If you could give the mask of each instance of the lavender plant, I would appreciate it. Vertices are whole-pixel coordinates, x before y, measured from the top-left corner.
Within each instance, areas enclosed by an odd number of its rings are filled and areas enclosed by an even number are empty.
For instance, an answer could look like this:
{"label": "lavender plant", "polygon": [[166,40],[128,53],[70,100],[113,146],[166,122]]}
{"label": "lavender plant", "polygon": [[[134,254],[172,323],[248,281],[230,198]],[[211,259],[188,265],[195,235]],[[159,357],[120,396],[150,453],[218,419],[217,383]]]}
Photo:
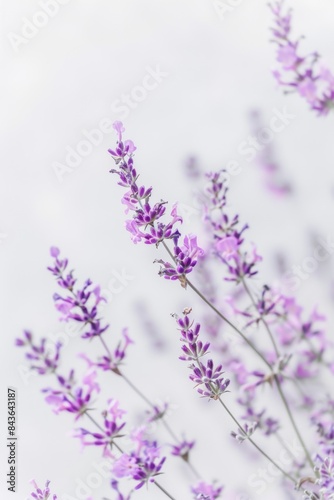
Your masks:
{"label": "lavender plant", "polygon": [[273,36],[273,40],[277,46],[277,59],[280,68],[274,71],[274,75],[278,83],[288,92],[296,92],[307,101],[311,109],[315,111],[320,115],[326,115],[333,109],[334,103],[334,77],[331,71],[321,61],[319,54],[316,51],[303,56],[300,50],[300,38],[297,39],[292,36],[292,9],[286,10],[284,7],[284,0],[270,4],[270,8],[273,14],[275,25],[272,29]]}
{"label": "lavender plant", "polygon": [[[122,199],[126,214],[132,214],[125,224],[134,243],[144,242],[166,252],[168,257],[159,256],[155,262],[160,264],[159,275],[167,280],[179,283],[183,289],[191,289],[207,309],[201,322],[193,322],[192,307],[184,309],[182,315],[174,314],[182,344],[180,360],[187,363],[190,371],[189,377],[200,397],[220,406],[231,421],[230,435],[238,446],[253,448],[282,478],[282,493],[295,491],[299,498],[326,499],[334,498],[333,452],[334,446],[333,401],[328,387],[327,396],[323,398],[323,372],[334,373],[333,347],[321,326],[325,319],[316,309],[307,315],[293,297],[286,296],[282,291],[266,285],[254,288],[254,277],[258,274],[261,257],[254,245],[249,244],[246,238],[248,226],[240,223],[238,214],[229,214],[228,189],[224,171],[206,174],[206,186],[201,196],[203,220],[207,236],[205,251],[198,245],[196,234],[181,235],[182,220],[175,204],[168,217],[166,201],[152,202],[153,188],[138,184],[139,176],[134,165],[135,144],[130,140],[123,141],[124,126],[118,121],[114,125],[118,138],[116,147],[109,151],[116,165],[110,172],[118,176],[118,184],[127,190]],[[52,351],[45,337],[37,341],[28,330],[16,342],[17,346],[25,349],[30,368],[43,377],[50,376],[54,382],[43,389],[46,401],[57,415],[66,412],[74,417],[75,427],[73,436],[79,440],[83,448],[97,447],[110,463],[110,491],[117,500],[131,499],[138,489],[152,485],[163,496],[173,499],[179,498],[177,491],[170,492],[163,484],[164,464],[172,457],[176,457],[189,467],[194,479],[188,488],[193,499],[211,500],[227,496],[225,484],[204,481],[191,459],[196,441],[180,438],[167,421],[168,404],[156,405],[126,374],[125,365],[132,340],[126,327],[115,346],[111,348],[107,339],[111,329],[100,313],[103,297],[99,286],[88,279],[80,286],[72,270],[68,269],[68,259],[60,257],[59,249],[51,247],[53,262],[48,268],[56,280],[59,290],[53,297],[60,320],[81,325],[81,338],[85,341],[98,341],[102,352],[97,358],[79,353],[87,368],[80,377],[72,367],[66,372],[60,370],[63,360],[63,346],[58,342]],[[127,384],[147,409],[142,425],[131,430],[127,424],[126,412],[112,394],[96,408],[101,392],[99,376],[106,372]],[[301,452],[284,466],[271,455],[273,440],[286,448],[285,434],[293,431]],[[219,287],[209,269],[213,263],[219,271],[220,277],[232,287],[222,312]],[[148,424],[160,421],[169,438],[162,442],[147,433]],[[32,498],[42,500],[50,497],[49,481],[43,491],[36,486]],[[120,490],[120,481],[133,484],[126,496]],[[240,339],[239,347],[225,334],[227,330]],[[200,284],[196,287],[189,278],[191,272]]]}

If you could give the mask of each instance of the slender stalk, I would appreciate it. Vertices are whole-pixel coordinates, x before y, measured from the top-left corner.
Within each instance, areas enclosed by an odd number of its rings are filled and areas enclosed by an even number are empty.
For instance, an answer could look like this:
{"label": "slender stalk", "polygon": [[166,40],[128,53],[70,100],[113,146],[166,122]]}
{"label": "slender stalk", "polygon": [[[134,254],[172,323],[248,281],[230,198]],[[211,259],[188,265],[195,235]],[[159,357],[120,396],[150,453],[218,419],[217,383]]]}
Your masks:
{"label": "slender stalk", "polygon": [[295,421],[288,403],[286,398],[284,394],[280,383],[279,378],[276,374],[275,376],[275,382],[279,393],[285,407],[285,408],[295,432],[301,445],[304,450],[307,460],[312,468],[312,471],[314,468],[314,463],[309,452],[298,428]]}
{"label": "slender stalk", "polygon": [[295,484],[296,484],[296,480],[287,472],[283,469],[264,451],[249,437],[248,437],[243,428],[241,425],[228,408],[220,397],[219,396],[219,401],[225,410],[241,431],[246,437],[249,442],[268,460],[286,477]]}
{"label": "slender stalk", "polygon": [[131,388],[134,392],[136,392],[139,397],[149,406],[152,408],[154,408],[154,406],[152,402],[146,397],[130,379],[121,372],[120,375],[124,380]]}
{"label": "slender stalk", "polygon": [[[240,329],[225,316],[215,307],[213,303],[208,300],[195,286],[187,277],[186,279],[186,283],[213,311],[225,322],[240,335],[243,339],[271,370],[271,365],[254,345],[243,333]],[[174,257],[172,253],[165,242],[163,241],[163,245],[166,250],[173,260],[175,261]]]}
{"label": "slender stalk", "polygon": [[166,489],[162,487],[162,485],[155,480],[153,483],[154,484],[169,498],[172,500],[175,500],[175,498],[165,490]]}
{"label": "slender stalk", "polygon": [[[278,375],[274,374],[275,381],[278,391],[291,423],[301,445],[304,450],[307,460],[312,468],[314,470],[314,463],[312,459],[304,441],[300,433],[293,416],[287,400],[282,389],[280,381]],[[275,348],[276,354],[279,355],[279,353],[275,343],[273,335],[269,326],[265,318],[261,316],[260,320],[264,325]],[[252,293],[243,278],[242,282],[246,291],[252,302],[256,308],[256,304]]]}
{"label": "slender stalk", "polygon": [[225,316],[199,291],[192,283],[188,278],[187,283],[190,288],[213,310],[216,314],[240,335],[243,339],[249,346],[261,359],[271,370],[272,368],[270,364],[262,354],[248,338],[244,334],[240,329]]}
{"label": "slender stalk", "polygon": [[[169,498],[172,500],[177,500],[170,493],[155,480],[154,479],[153,484],[159,489]],[[103,431],[103,429],[97,421],[86,411],[85,414],[97,428]],[[124,454],[124,450],[114,441],[110,443],[110,447],[114,446],[120,453]]]}
{"label": "slender stalk", "polygon": [[[154,405],[144,393],[125,375],[119,371],[119,374],[134,392],[149,406],[154,409]],[[175,442],[178,444],[180,443],[180,440],[166,421],[165,417],[161,415],[160,419],[166,430]],[[187,464],[193,473],[197,478],[201,477],[196,469],[189,460],[184,460]],[[110,350],[104,340],[100,334],[99,338],[109,356],[111,356]]]}
{"label": "slender stalk", "polygon": [[[287,401],[281,387],[279,379],[277,375],[273,373],[272,368],[270,364],[254,345],[243,333],[240,329],[220,312],[187,278],[186,281],[190,288],[225,322],[236,331],[269,368],[274,377],[279,393],[289,418],[302,447],[303,447],[307,460],[312,468],[314,468],[314,464],[296,424]],[[277,347],[274,341],[274,339],[269,327],[264,318],[260,318],[264,323],[277,352],[278,353]],[[175,260],[173,255],[164,241],[163,242],[163,246],[171,257]],[[253,305],[256,302],[247,286],[245,288],[247,292],[252,298]]]}

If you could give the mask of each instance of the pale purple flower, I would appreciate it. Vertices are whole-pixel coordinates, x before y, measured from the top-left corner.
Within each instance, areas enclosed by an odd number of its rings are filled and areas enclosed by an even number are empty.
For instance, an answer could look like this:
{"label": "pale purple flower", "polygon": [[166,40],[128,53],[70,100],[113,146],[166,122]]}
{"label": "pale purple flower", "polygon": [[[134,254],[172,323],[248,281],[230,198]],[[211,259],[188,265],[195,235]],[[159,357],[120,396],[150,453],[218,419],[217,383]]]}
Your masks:
{"label": "pale purple flower", "polygon": [[108,402],[108,409],[103,412],[104,421],[103,422],[103,433],[101,429],[93,432],[83,428],[76,429],[74,436],[80,439],[83,446],[103,446],[103,457],[113,457],[110,450],[111,450],[115,439],[125,436],[121,432],[126,424],[123,420],[123,416],[126,412],[119,408],[119,401],[111,399]]}
{"label": "pale purple flower", "polygon": [[258,422],[252,422],[250,423],[245,423],[243,429],[238,428],[236,432],[232,431],[231,436],[235,439],[241,444],[242,443],[253,435],[258,426]]}
{"label": "pale purple flower", "polygon": [[46,481],[45,487],[43,490],[39,488],[35,480],[31,480],[33,481],[30,481],[33,486],[35,490],[31,493],[31,497],[35,500],[57,500],[57,495],[55,494],[52,495],[49,488],[50,481]]}
{"label": "pale purple flower", "polygon": [[316,52],[301,56],[299,52],[300,40],[294,40],[292,37],[292,29],[291,25],[292,11],[284,12],[284,0],[280,0],[271,4],[270,7],[274,16],[275,26],[272,30],[274,37],[274,42],[278,45],[277,54],[277,59],[281,67],[279,71],[275,70],[274,75],[281,86],[291,91],[296,91],[307,101],[311,108],[316,111],[321,115],[326,115],[334,106],[334,77],[329,69],[319,65],[319,56]]}
{"label": "pale purple flower", "polygon": [[24,331],[23,338],[17,338],[15,341],[15,345],[19,347],[25,347],[27,350],[25,357],[30,361],[30,369],[37,371],[38,374],[43,375],[53,373],[57,370],[60,360],[60,354],[62,346],[61,342],[56,342],[51,348],[46,338],[41,338],[39,345],[33,341],[33,337],[32,333],[28,331]]}
{"label": "pale purple flower", "polygon": [[65,383],[58,376],[58,381],[60,385],[60,389],[46,388],[42,391],[47,394],[45,401],[53,407],[53,411],[57,414],[65,411],[75,415],[75,420],[77,420],[89,410],[92,396],[94,392],[100,392],[100,386],[95,380],[97,372],[90,370],[82,380],[82,384],[73,388],[69,391]]}
{"label": "pale purple flower", "polygon": [[175,315],[177,323],[181,330],[181,342],[185,342],[182,346],[182,350],[184,354],[179,358],[182,360],[189,360],[193,361],[189,366],[192,372],[189,378],[196,384],[197,392],[203,397],[207,397],[215,400],[219,399],[221,395],[225,393],[231,381],[223,377],[222,365],[215,366],[212,359],[207,360],[206,364],[202,363],[199,359],[203,356],[207,354],[210,346],[210,342],[204,343],[199,340],[200,324],[194,324],[190,321],[189,314],[191,313],[191,309],[183,311],[183,319]]}
{"label": "pale purple flower", "polygon": [[47,267],[56,277],[58,283],[61,288],[67,291],[67,295],[54,294],[55,307],[61,314],[61,320],[66,321],[72,320],[83,324],[84,331],[81,338],[89,339],[93,337],[102,335],[108,328],[109,324],[103,324],[101,319],[97,316],[99,303],[106,300],[101,295],[101,291],[99,286],[94,286],[92,282],[88,279],[81,288],[75,286],[77,281],[73,276],[73,270],[66,275],[64,274],[68,265],[68,259],[59,260],[60,251],[56,247],[52,247],[50,253],[55,259],[53,267]]}
{"label": "pale purple flower", "polygon": [[116,347],[113,351],[109,350],[110,351],[106,354],[98,357],[96,361],[92,361],[86,354],[80,354],[80,357],[86,361],[89,367],[94,366],[103,370],[104,371],[111,371],[117,374],[117,375],[121,375],[120,368],[124,361],[128,347],[135,342],[129,337],[128,330],[129,329],[125,328],[122,331],[123,340],[119,341]]}
{"label": "pale purple flower", "polygon": [[214,500],[221,497],[221,494],[223,490],[223,487],[218,487],[212,484],[213,485],[200,481],[196,486],[192,488],[193,498],[195,500]]}
{"label": "pale purple flower", "polygon": [[171,450],[172,455],[177,456],[182,458],[183,460],[188,461],[190,452],[193,448],[195,444],[195,441],[191,441],[183,440],[183,441],[179,443],[176,445],[171,445],[172,447],[172,452]]}
{"label": "pale purple flower", "polygon": [[139,489],[144,485],[150,482],[154,482],[157,475],[161,474],[161,469],[167,457],[160,458],[160,450],[155,441],[142,440],[139,448],[138,448],[130,454],[123,453],[121,457],[114,462],[112,470],[113,474],[118,478],[126,477],[130,477],[137,483],[134,489]]}

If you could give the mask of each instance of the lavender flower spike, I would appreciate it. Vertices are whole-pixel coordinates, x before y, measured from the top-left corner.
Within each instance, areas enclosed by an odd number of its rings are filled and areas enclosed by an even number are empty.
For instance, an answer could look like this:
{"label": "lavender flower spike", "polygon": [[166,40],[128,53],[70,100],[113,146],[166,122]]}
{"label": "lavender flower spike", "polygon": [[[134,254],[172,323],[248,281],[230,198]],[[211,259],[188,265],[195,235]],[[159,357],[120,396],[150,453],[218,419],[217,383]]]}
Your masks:
{"label": "lavender flower spike", "polygon": [[269,6],[275,18],[275,26],[272,30],[274,37],[274,42],[278,45],[277,54],[277,60],[280,65],[280,69],[275,71],[274,75],[280,85],[291,91],[295,91],[307,101],[311,109],[317,111],[319,115],[327,115],[334,106],[334,76],[329,69],[319,63],[319,55],[315,52],[302,57],[299,52],[299,40],[294,40],[291,36],[291,19],[292,15],[291,10],[284,13],[283,8],[284,1],[281,0]]}
{"label": "lavender flower spike", "polygon": [[51,494],[49,487],[50,481],[46,481],[45,487],[44,490],[38,487],[38,486],[35,480],[32,480],[31,483],[34,487],[35,488],[34,492],[31,493],[31,497],[35,500],[57,500],[58,497],[54,494],[53,496],[50,496]]}
{"label": "lavender flower spike", "polygon": [[108,149],[115,162],[117,169],[111,169],[110,172],[119,176],[119,185],[127,189],[121,201],[126,207],[125,214],[132,213],[132,218],[127,220],[125,224],[126,228],[131,234],[132,241],[136,244],[143,241],[147,244],[153,244],[157,247],[168,240],[172,240],[174,244],[174,250],[171,254],[172,262],[161,260],[155,261],[161,264],[159,275],[170,280],[178,280],[185,289],[187,282],[186,277],[193,269],[197,263],[197,257],[203,255],[203,251],[197,244],[196,236],[192,235],[183,237],[183,244],[178,244],[181,236],[180,231],[174,227],[178,223],[183,223],[182,219],[177,212],[177,205],[173,206],[170,215],[170,219],[166,222],[162,220],[166,215],[166,202],[162,201],[151,204],[152,187],[146,187],[138,184],[138,174],[134,166],[133,154],[136,149],[132,141],[123,141],[122,135],[125,129],[121,122],[114,122],[114,128],[119,136],[115,150]]}

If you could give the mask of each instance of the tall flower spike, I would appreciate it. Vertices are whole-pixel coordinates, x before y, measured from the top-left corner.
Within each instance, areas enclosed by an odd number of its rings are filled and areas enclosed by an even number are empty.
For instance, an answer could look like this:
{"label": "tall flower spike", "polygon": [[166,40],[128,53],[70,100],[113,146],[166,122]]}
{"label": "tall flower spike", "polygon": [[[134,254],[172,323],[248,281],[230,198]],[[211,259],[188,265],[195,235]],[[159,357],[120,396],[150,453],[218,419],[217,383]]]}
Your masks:
{"label": "tall flower spike", "polygon": [[191,235],[183,237],[183,245],[178,244],[181,234],[174,226],[178,223],[182,223],[182,219],[177,212],[177,205],[173,206],[170,215],[170,219],[167,223],[162,220],[166,215],[166,202],[162,201],[151,204],[152,187],[139,186],[138,181],[139,176],[134,166],[133,154],[136,149],[132,141],[123,141],[122,135],[125,129],[121,122],[114,122],[114,128],[119,136],[115,150],[108,149],[115,162],[117,169],[110,169],[111,173],[118,175],[119,179],[119,185],[128,189],[122,199],[122,203],[126,206],[126,214],[132,213],[132,218],[127,220],[125,224],[127,230],[131,233],[133,242],[137,243],[143,241],[147,244],[159,245],[167,240],[172,240],[174,244],[172,262],[161,260],[155,261],[161,264],[159,275],[170,280],[179,280],[182,286],[186,288],[186,277],[193,269],[197,262],[197,258],[203,254],[203,250],[198,246],[196,236]]}
{"label": "tall flower spike", "polygon": [[52,257],[55,259],[53,265],[48,268],[56,278],[58,283],[61,288],[67,291],[67,295],[54,294],[55,307],[61,314],[61,320],[66,321],[73,320],[79,323],[82,323],[84,331],[81,337],[88,339],[101,335],[108,329],[109,325],[104,325],[98,315],[98,307],[100,303],[106,300],[101,296],[100,287],[96,286],[88,279],[81,288],[76,287],[76,280],[73,275],[73,271],[67,272],[68,259],[59,260],[60,250],[53,246],[50,251]]}
{"label": "tall flower spike", "polygon": [[320,56],[315,52],[302,57],[299,51],[300,39],[293,39],[291,33],[292,30],[291,25],[292,13],[291,9],[284,12],[284,0],[279,1],[271,4],[270,8],[274,16],[275,26],[272,31],[274,37],[273,41],[277,44],[277,60],[280,65],[280,69],[275,71],[274,75],[280,85],[290,91],[295,91],[308,102],[311,109],[317,111],[319,115],[327,115],[334,106],[334,76],[329,69],[319,63]]}
{"label": "tall flower spike", "polygon": [[215,400],[219,399],[221,395],[225,393],[231,381],[223,377],[222,365],[215,366],[212,359],[207,360],[206,365],[199,360],[207,354],[210,346],[209,342],[203,344],[199,339],[200,325],[196,323],[194,327],[192,321],[191,323],[189,316],[191,309],[185,309],[183,312],[183,318],[180,318],[175,315],[174,316],[181,331],[181,342],[185,342],[182,346],[183,355],[179,358],[184,361],[193,361],[188,367],[193,371],[189,377],[196,384],[197,392],[203,397],[207,397]]}

